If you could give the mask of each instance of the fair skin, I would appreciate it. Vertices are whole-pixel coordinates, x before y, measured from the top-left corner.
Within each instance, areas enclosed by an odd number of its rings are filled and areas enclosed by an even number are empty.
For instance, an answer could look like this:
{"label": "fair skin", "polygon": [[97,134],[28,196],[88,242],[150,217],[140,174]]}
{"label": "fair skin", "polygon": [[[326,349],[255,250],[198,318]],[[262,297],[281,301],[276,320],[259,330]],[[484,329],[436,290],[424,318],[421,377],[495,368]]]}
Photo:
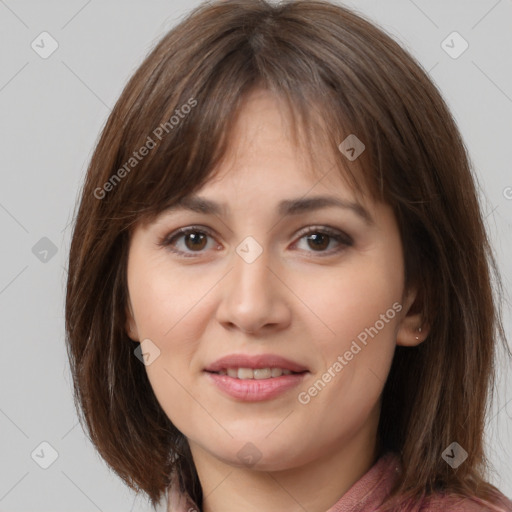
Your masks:
{"label": "fair skin", "polygon": [[[226,205],[225,214],[198,213],[182,209],[163,213],[153,222],[137,226],[131,238],[127,274],[130,303],[128,334],[135,341],[150,339],[161,352],[145,369],[157,399],[174,425],[187,437],[205,496],[202,507],[205,512],[299,511],[326,512],[375,462],[378,451],[376,440],[380,409],[380,398],[397,344],[411,346],[422,342],[428,333],[418,314],[411,311],[417,292],[405,289],[402,245],[396,220],[389,206],[369,200],[361,203],[373,220],[368,222],[350,208],[329,207],[284,216],[276,210],[280,200],[327,195],[355,203],[355,194],[336,171],[328,172],[338,155],[316,160],[314,173],[304,168],[304,159],[292,144],[275,99],[266,91],[256,91],[246,99],[218,174],[195,194]],[[230,354],[277,354],[307,367],[301,384],[270,399],[250,403],[225,394],[209,380],[204,368],[220,357]],[[171,247],[192,257],[180,256],[158,242],[179,228],[192,226],[206,235],[179,236]],[[248,235],[257,241],[263,252],[250,264],[235,251]],[[379,324],[378,331],[353,357],[343,357],[361,332]],[[354,241],[348,246],[327,235],[316,240],[302,231],[313,226],[320,235],[326,225]],[[244,446],[258,461],[249,467],[237,454]],[[307,392],[330,369],[331,378],[319,392]],[[341,354],[344,362],[341,371],[333,371],[333,365]]]}

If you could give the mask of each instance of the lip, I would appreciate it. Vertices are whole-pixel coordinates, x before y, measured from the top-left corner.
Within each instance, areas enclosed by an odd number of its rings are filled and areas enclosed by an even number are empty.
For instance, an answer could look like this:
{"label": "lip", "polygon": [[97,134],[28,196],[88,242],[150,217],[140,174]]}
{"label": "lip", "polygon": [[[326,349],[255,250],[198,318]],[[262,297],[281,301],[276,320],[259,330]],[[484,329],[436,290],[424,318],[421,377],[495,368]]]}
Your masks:
{"label": "lip", "polygon": [[210,372],[218,372],[221,370],[231,368],[249,368],[253,369],[260,368],[278,368],[287,369],[293,372],[304,372],[309,370],[305,367],[296,362],[274,354],[247,355],[245,354],[230,354],[219,359],[205,368],[205,371]]}
{"label": "lip", "polygon": [[[232,354],[219,359],[205,368],[204,372],[207,378],[222,392],[235,399],[247,402],[254,402],[272,399],[299,385],[309,372],[307,368],[298,363],[274,354],[264,354],[251,356],[242,354]],[[278,368],[287,369],[296,373],[265,379],[240,379],[214,373],[229,368]]]}
{"label": "lip", "polygon": [[299,385],[309,372],[300,373],[265,379],[239,379],[228,376],[211,373],[205,371],[205,375],[218,387],[222,392],[233,398],[247,402],[255,402],[273,399],[274,398]]}

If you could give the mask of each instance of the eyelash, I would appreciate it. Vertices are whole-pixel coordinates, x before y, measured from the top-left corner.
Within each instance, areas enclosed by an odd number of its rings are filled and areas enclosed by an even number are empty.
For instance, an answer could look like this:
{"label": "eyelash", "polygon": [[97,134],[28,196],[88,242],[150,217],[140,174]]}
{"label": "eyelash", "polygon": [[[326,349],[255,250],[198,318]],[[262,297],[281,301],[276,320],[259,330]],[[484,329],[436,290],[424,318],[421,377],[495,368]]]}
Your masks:
{"label": "eyelash", "polygon": [[[328,256],[336,254],[353,245],[353,239],[344,233],[327,226],[312,226],[301,232],[299,240],[311,234],[319,234],[326,235],[332,239],[336,240],[342,247],[334,250],[326,251],[306,251],[309,252],[317,253],[322,257]],[[207,229],[201,226],[188,226],[190,227],[181,228],[170,234],[165,236],[157,242],[157,246],[162,246],[181,257],[190,258],[194,258],[201,255],[204,251],[196,251],[196,254],[177,250],[172,247],[176,240],[188,234],[195,233],[204,234],[213,238],[213,234]]]}

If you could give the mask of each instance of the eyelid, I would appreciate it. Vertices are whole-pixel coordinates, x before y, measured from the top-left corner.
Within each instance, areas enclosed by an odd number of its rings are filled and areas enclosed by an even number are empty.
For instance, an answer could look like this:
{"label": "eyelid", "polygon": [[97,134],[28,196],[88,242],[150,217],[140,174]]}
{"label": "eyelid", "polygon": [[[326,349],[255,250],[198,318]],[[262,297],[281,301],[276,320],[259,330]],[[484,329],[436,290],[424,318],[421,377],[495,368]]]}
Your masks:
{"label": "eyelid", "polygon": [[297,232],[295,236],[301,238],[308,234],[320,232],[328,235],[332,237],[338,237],[343,239],[348,244],[353,244],[354,240],[349,234],[342,230],[326,224],[321,225],[311,225],[304,228]]}
{"label": "eyelid", "polygon": [[[211,238],[215,238],[215,235],[211,229],[201,225],[190,225],[183,227],[179,228],[165,235],[156,242],[157,246],[165,248],[176,254],[183,256],[182,251],[170,249],[172,240],[181,236],[188,234],[192,232],[201,232],[211,237]],[[202,252],[198,252],[197,255],[203,254]],[[184,256],[186,257],[196,257],[194,256]],[[192,252],[187,254],[193,254]]]}

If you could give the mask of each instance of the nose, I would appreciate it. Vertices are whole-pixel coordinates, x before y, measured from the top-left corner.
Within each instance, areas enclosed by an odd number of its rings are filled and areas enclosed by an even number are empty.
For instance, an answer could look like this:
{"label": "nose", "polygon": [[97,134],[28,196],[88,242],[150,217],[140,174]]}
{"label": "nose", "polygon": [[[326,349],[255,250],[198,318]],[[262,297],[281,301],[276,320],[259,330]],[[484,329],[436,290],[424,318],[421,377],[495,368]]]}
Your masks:
{"label": "nose", "polygon": [[217,321],[228,329],[238,329],[243,332],[254,334],[271,329],[278,330],[284,329],[290,324],[291,316],[291,293],[284,283],[283,277],[279,275],[279,265],[273,265],[268,251],[264,250],[254,261],[250,262],[236,252],[233,255],[233,264],[229,273],[221,282],[221,297],[217,312]]}

